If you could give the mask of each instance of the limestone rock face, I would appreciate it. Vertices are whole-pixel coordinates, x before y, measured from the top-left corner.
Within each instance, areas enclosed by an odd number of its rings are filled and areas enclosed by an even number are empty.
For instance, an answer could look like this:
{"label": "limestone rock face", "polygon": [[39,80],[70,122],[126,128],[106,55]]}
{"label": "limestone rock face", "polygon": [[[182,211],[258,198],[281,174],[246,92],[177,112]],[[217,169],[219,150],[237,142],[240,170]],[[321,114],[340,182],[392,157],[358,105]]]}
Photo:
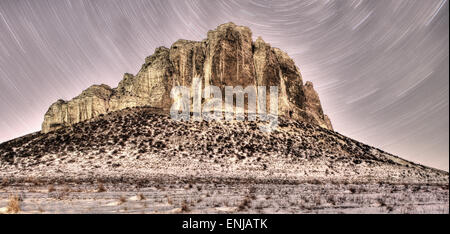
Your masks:
{"label": "limestone rock face", "polygon": [[[273,48],[260,37],[253,43],[251,30],[247,27],[228,23],[219,26],[214,30],[209,31],[206,39],[200,42],[184,40],[178,40],[170,48],[160,47],[155,50],[154,54],[146,58],[139,72],[135,75],[126,73],[116,88],[112,89],[105,85],[95,85],[82,92],[82,94],[69,101],[60,100],[51,105],[45,116],[42,126],[42,132],[48,132],[59,128],[90,119],[99,115],[129,107],[148,106],[169,110],[173,102],[169,95],[173,86],[183,86],[190,87],[194,77],[201,78],[203,86],[214,85],[224,90],[225,86],[278,86],[279,95],[278,100],[279,114],[312,123],[328,129],[333,129],[330,120],[323,112],[318,95],[310,81],[303,85],[302,77],[298,68],[290,57],[278,48]],[[269,98],[270,93],[266,91]]]}
{"label": "limestone rock face", "polygon": [[327,115],[324,115],[318,94],[314,89],[313,87],[313,83],[309,81],[305,83],[304,88],[304,94],[306,99],[304,109],[305,107],[306,112],[310,113],[311,116],[318,122],[320,126],[328,129],[332,129],[331,121],[330,120]]}
{"label": "limestone rock face", "polygon": [[42,125],[42,131],[47,132],[65,126],[70,126],[71,124],[90,119],[99,115],[107,113],[109,110],[109,100],[113,92],[113,91],[108,85],[94,85],[83,91],[79,96],[78,96],[67,102],[63,100],[59,100],[55,103],[51,105],[44,118],[44,122]]}

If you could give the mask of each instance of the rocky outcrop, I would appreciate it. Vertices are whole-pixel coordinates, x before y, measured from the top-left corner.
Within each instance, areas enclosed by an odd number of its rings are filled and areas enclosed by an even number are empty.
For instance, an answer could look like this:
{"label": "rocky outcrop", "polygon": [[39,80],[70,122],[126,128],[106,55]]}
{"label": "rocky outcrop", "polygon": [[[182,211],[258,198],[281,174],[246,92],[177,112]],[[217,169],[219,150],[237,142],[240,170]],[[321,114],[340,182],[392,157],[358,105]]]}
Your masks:
{"label": "rocky outcrop", "polygon": [[66,126],[70,126],[71,124],[83,121],[109,112],[110,108],[109,107],[110,99],[114,91],[108,85],[94,85],[83,91],[79,96],[78,96],[69,101],[59,100],[55,103],[51,105],[44,118],[44,122],[42,125],[42,131],[46,132]]}
{"label": "rocky outcrop", "polygon": [[313,87],[313,83],[309,81],[307,81],[304,86],[304,94],[306,99],[305,104],[305,109],[307,113],[310,113],[310,117],[311,116],[318,122],[325,125],[326,126],[321,126],[328,129],[332,129],[332,125],[330,120],[327,115],[324,114],[323,111],[318,94],[314,89]]}
{"label": "rocky outcrop", "polygon": [[178,40],[170,48],[160,47],[156,49],[154,54],[146,58],[139,72],[135,75],[126,73],[117,88],[112,89],[106,85],[92,86],[70,101],[64,101],[60,100],[51,105],[44,118],[42,132],[47,132],[93,118],[101,114],[123,109],[129,107],[150,106],[168,110],[172,104],[170,93],[172,87],[180,85],[190,87],[194,77],[201,77],[203,86],[208,85],[214,85],[224,89],[225,86],[279,86],[279,114],[318,125],[324,128],[332,129],[331,122],[323,112],[318,95],[309,81],[303,86],[302,75],[292,59],[284,52],[277,48],[272,47],[260,38],[253,42],[251,30],[247,27],[228,23],[219,26],[214,30],[209,31],[206,39],[200,42],[184,40]]}

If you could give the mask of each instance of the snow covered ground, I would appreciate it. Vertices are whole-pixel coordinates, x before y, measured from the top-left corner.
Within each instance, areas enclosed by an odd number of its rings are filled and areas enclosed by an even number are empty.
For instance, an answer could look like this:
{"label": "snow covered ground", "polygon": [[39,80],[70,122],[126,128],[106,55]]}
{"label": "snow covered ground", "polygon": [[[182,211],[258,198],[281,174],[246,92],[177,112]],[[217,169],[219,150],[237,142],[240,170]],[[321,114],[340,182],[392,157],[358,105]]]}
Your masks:
{"label": "snow covered ground", "polygon": [[189,182],[167,183],[162,184],[155,182],[142,187],[128,184],[110,184],[106,183],[82,184],[36,185],[31,183],[17,186],[5,186],[0,189],[0,208],[0,212],[5,211],[12,196],[17,196],[20,204],[20,213],[191,213],[445,213],[449,214],[449,191],[448,186],[433,185],[375,184],[315,184],[311,183],[293,184],[268,184],[248,183],[244,181],[237,183],[193,183]]}

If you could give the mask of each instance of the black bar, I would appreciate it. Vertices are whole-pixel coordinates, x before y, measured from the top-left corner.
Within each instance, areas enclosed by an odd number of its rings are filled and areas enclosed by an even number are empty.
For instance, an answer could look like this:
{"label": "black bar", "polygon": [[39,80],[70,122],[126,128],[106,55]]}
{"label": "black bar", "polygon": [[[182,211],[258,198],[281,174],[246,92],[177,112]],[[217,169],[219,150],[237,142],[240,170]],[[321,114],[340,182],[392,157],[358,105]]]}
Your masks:
{"label": "black bar", "polygon": [[[414,233],[432,233],[446,229],[449,215],[322,215],[292,215],[254,214],[235,215],[223,214],[204,214],[200,215],[180,214],[172,214],[168,215],[4,215],[0,216],[0,222],[4,228],[16,222],[15,227],[19,228],[44,229],[61,233],[71,232],[82,233],[95,231],[101,233],[110,231],[116,233],[196,233],[304,233],[328,232],[359,233],[374,233],[399,232],[414,231]],[[216,221],[214,229],[210,226],[182,228],[186,221]],[[229,224],[235,220],[241,220],[254,223],[250,226],[243,227]],[[255,226],[255,220],[266,220],[263,225]]]}

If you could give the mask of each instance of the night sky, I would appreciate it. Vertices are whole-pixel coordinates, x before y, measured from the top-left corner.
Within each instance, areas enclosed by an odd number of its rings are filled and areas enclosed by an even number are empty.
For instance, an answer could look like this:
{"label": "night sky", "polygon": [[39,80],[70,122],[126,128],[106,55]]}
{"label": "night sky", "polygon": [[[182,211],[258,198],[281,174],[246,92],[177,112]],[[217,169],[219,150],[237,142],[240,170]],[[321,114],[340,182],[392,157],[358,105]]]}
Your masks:
{"label": "night sky", "polygon": [[413,161],[448,171],[449,165],[449,4],[447,0],[378,0],[266,1],[223,1],[207,0],[201,1],[99,0],[95,1],[65,0],[0,0],[0,142],[39,130],[48,107],[59,98],[70,100],[90,85],[105,83],[115,88],[125,72],[137,73],[146,56],[151,55],[157,46],[169,46],[178,39],[201,40],[206,38],[207,31],[229,21],[251,27],[254,38],[261,35],[265,41],[285,51],[293,58],[300,69],[305,81],[311,80],[319,93],[324,110],[330,117],[336,131],[350,137]]}

